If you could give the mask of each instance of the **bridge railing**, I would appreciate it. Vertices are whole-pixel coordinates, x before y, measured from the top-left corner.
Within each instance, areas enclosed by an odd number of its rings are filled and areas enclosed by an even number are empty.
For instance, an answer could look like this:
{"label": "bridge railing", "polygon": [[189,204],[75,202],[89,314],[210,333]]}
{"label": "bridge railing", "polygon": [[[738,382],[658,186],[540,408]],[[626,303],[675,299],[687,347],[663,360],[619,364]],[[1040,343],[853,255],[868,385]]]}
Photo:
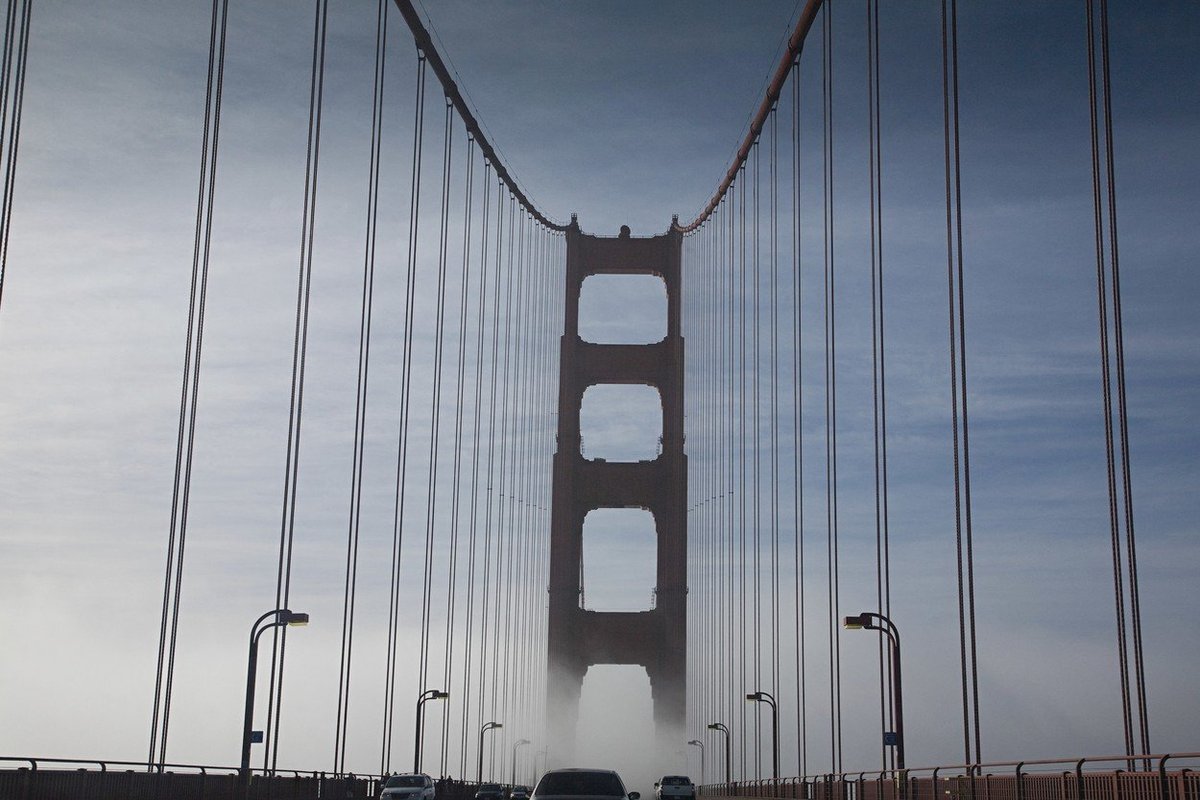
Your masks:
{"label": "bridge railing", "polygon": [[[793,778],[713,784],[701,787],[701,796],[718,800],[752,798],[759,800],[1200,800],[1200,753],[1167,754],[1036,760],[819,775]],[[1124,764],[1125,768],[1114,767],[1114,762]]]}
{"label": "bridge railing", "polygon": [[271,772],[252,770],[248,787],[241,780],[236,767],[184,764],[154,764],[150,768],[143,762],[17,757],[0,757],[0,800],[180,800],[369,800],[378,796],[380,778],[372,775],[335,774],[316,771],[278,770]]}

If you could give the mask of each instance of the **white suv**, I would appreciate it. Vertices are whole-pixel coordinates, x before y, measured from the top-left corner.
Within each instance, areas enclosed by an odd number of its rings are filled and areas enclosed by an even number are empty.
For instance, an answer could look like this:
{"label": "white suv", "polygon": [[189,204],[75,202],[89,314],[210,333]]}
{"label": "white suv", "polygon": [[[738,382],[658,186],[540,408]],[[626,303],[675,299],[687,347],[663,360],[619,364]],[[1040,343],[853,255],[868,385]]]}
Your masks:
{"label": "white suv", "polygon": [[398,774],[387,777],[382,784],[379,800],[437,800],[433,780],[426,774],[412,773],[414,774]]}

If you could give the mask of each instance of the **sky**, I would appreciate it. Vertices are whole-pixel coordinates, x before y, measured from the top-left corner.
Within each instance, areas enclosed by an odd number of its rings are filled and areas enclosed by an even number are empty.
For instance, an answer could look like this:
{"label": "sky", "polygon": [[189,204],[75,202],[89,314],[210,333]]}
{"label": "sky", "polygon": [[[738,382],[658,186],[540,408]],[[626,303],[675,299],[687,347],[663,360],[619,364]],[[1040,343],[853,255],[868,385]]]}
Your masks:
{"label": "sky", "polygon": [[[62,2],[38,5],[31,42],[16,196],[0,320],[0,753],[139,760],[147,744],[186,317],[209,20],[202,3]],[[984,751],[994,760],[1121,751],[1099,372],[1082,4],[964,4],[959,8],[964,222]],[[308,5],[232,2],[209,306],[170,759],[224,765],[236,762],[248,624],[273,601],[301,213],[312,20]],[[576,215],[587,233],[653,235],[696,215],[726,171],[799,11],[796,3],[474,3],[446,0],[423,10],[487,134],[528,195],[554,221]],[[1114,127],[1134,487],[1153,750],[1195,751],[1197,603],[1200,364],[1198,186],[1200,8],[1182,3],[1111,3]],[[881,10],[883,229],[888,343],[893,615],[903,629],[909,764],[957,763],[958,714],[938,3],[920,2]],[[329,768],[336,699],[338,628],[353,429],[375,4],[354,0],[332,5],[317,220],[305,444],[301,455],[295,583],[314,622],[288,641],[292,686],[279,762]],[[382,184],[377,326],[366,456],[358,687],[352,699],[349,766],[361,773],[378,767],[407,215],[415,51],[398,15],[392,15]],[[835,149],[843,614],[874,603],[864,3],[835,4]],[[805,464],[811,772],[828,765],[825,582],[820,39],[811,40],[801,65],[801,269],[790,272],[790,239],[775,274],[785,287],[800,276],[802,337],[755,353],[759,366],[800,353],[804,420],[761,417],[761,430],[800,444]],[[587,752],[638,777],[699,767],[688,747],[648,764],[638,745],[650,736],[649,683],[638,669],[597,666],[585,682],[580,736]],[[584,528],[588,607],[644,609],[652,590],[651,535],[635,510],[600,514]],[[619,460],[652,457],[660,419],[647,387],[595,387],[584,402],[584,455]],[[593,281],[585,293],[582,335],[610,341],[653,341],[662,335],[663,296],[655,283]],[[843,639],[846,766],[879,762],[874,639],[847,633]],[[425,222],[414,380],[424,404],[431,374],[433,222]],[[403,650],[417,648],[421,543],[404,551]],[[799,770],[792,665],[782,672],[784,772]],[[431,88],[425,170],[436,177],[440,155],[440,104]],[[684,330],[696,347],[728,320],[698,313]],[[709,552],[698,523],[692,547],[694,594]],[[785,502],[780,524],[788,558],[797,521]],[[407,715],[397,727],[397,753],[410,748]],[[412,492],[424,495],[425,466],[414,466]],[[790,144],[790,117],[780,117],[780,145]],[[780,647],[796,650],[785,624]]]}

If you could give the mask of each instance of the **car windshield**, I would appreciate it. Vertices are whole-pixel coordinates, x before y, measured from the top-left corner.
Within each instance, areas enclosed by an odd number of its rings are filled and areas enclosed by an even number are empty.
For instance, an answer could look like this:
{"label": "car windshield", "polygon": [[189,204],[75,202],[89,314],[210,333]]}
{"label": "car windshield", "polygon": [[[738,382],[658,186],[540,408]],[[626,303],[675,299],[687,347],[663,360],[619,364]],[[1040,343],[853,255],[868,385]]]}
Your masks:
{"label": "car windshield", "polygon": [[665,776],[661,782],[664,785],[678,786],[690,784],[690,780],[684,776]]}
{"label": "car windshield", "polygon": [[424,780],[423,776],[409,775],[397,775],[389,778],[385,784],[385,788],[408,787],[424,787]]}
{"label": "car windshield", "polygon": [[478,791],[480,793],[490,793],[501,794],[501,788],[499,784],[491,783],[480,784]]}
{"label": "car windshield", "polygon": [[554,772],[546,774],[538,784],[534,794],[543,796],[548,795],[604,796],[624,797],[625,792],[620,780],[614,773],[606,772]]}

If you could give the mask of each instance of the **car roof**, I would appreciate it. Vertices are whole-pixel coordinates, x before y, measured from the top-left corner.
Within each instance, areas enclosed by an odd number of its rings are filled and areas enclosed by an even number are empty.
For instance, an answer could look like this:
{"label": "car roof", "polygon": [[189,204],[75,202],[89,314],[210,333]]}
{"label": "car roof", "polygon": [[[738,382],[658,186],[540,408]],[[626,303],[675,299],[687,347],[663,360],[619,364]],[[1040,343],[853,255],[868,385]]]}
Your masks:
{"label": "car roof", "polygon": [[586,772],[603,773],[618,774],[615,770],[600,768],[573,767],[571,768],[561,768],[552,770],[548,770],[545,774],[571,772]]}

